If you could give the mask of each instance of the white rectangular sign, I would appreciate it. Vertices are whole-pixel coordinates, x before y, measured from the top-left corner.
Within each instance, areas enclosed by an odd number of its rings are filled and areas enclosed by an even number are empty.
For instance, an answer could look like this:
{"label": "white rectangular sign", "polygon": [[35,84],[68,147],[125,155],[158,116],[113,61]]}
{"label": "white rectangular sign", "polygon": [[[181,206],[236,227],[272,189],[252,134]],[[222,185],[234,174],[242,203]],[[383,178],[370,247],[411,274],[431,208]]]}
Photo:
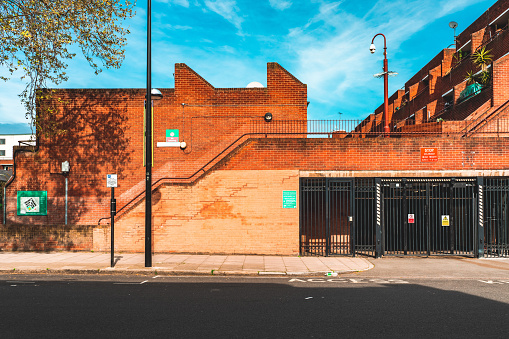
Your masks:
{"label": "white rectangular sign", "polygon": [[107,174],[107,187],[117,187],[117,174]]}

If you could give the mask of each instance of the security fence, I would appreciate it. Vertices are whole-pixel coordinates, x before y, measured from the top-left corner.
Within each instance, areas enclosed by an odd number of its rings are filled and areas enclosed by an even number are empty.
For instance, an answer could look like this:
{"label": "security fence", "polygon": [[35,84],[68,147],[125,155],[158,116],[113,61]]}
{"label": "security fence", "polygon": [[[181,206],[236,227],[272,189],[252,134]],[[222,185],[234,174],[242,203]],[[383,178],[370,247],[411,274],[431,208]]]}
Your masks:
{"label": "security fence", "polygon": [[490,256],[509,257],[509,179],[505,178],[353,178],[349,179],[335,178],[300,178],[300,255],[366,255],[378,257],[384,255],[410,255],[419,256],[442,255],[455,255],[475,257]]}

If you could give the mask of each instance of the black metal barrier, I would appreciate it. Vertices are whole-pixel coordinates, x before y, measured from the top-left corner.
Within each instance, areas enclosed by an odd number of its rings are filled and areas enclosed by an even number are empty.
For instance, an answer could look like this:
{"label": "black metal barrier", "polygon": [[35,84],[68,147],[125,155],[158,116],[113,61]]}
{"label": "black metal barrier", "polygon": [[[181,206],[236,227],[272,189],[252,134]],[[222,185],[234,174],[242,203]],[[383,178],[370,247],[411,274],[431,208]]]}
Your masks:
{"label": "black metal barrier", "polygon": [[509,178],[484,178],[484,202],[484,255],[490,257],[509,257],[509,217],[508,213],[509,197]]}
{"label": "black metal barrier", "polygon": [[426,256],[433,255],[490,256],[509,256],[509,179],[505,178],[355,178],[348,179],[333,178],[300,178],[300,255],[353,255],[359,254],[379,257],[383,255],[403,255]]}
{"label": "black metal barrier", "polygon": [[[374,179],[305,178],[301,178],[300,183],[300,249],[301,255],[353,255],[358,254],[375,255],[375,208]],[[355,225],[361,223],[361,228]]]}

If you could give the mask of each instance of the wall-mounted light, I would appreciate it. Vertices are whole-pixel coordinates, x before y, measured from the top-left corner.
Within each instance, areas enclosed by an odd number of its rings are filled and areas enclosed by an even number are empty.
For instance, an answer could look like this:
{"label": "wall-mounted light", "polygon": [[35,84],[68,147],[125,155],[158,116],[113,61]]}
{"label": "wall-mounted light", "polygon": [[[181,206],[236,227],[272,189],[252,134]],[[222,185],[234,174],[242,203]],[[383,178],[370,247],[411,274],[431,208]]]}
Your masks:
{"label": "wall-mounted light", "polygon": [[267,122],[271,122],[273,118],[272,114],[268,112],[268,114],[267,112],[264,116],[264,120]]}
{"label": "wall-mounted light", "polygon": [[180,147],[183,151],[187,146],[186,142],[182,141],[184,142],[180,142]]}
{"label": "wall-mounted light", "polygon": [[65,161],[61,163],[61,171],[64,176],[68,175],[70,171],[70,166],[69,161]]}

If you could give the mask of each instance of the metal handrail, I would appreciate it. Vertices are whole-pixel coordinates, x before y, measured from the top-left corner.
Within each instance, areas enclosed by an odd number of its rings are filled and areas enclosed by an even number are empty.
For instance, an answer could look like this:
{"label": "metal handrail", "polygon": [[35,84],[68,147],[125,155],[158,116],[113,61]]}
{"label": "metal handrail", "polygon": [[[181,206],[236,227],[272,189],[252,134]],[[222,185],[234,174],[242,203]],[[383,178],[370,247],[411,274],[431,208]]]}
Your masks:
{"label": "metal handrail", "polygon": [[[270,123],[259,123],[257,119],[252,125],[253,131],[242,134],[214,157],[188,177],[166,177],[160,178],[152,184],[152,191],[157,188],[162,181],[175,180],[181,181],[190,180],[194,178],[193,182],[206,173],[214,166],[208,167],[211,165],[223,155],[233,149],[236,144],[238,147],[252,138],[266,138],[269,136],[304,136],[306,137],[320,135],[325,135],[329,138],[350,138],[366,136],[376,137],[384,134],[383,127],[380,123],[381,120],[376,119],[371,122],[378,123],[379,130],[371,131],[365,131],[356,129],[363,120],[293,120],[273,121]],[[452,131],[448,132],[419,130],[410,131],[398,130],[394,127],[390,134],[399,137],[407,135],[412,136],[450,134],[461,134],[461,131],[456,132]],[[117,218],[121,217],[133,202],[139,199],[145,192],[143,191],[133,198],[117,211]],[[509,134],[509,120],[498,119],[505,122],[503,125]],[[99,219],[98,224],[103,220],[111,218],[109,217],[104,217]],[[399,121],[391,121],[393,127]],[[291,129],[296,128],[302,129],[299,132]],[[240,143],[238,142],[247,137],[250,137]],[[428,125],[428,123],[423,123],[422,126]],[[501,133],[499,131],[492,133]],[[195,177],[201,173],[201,176]],[[302,130],[305,125],[306,129]]]}

